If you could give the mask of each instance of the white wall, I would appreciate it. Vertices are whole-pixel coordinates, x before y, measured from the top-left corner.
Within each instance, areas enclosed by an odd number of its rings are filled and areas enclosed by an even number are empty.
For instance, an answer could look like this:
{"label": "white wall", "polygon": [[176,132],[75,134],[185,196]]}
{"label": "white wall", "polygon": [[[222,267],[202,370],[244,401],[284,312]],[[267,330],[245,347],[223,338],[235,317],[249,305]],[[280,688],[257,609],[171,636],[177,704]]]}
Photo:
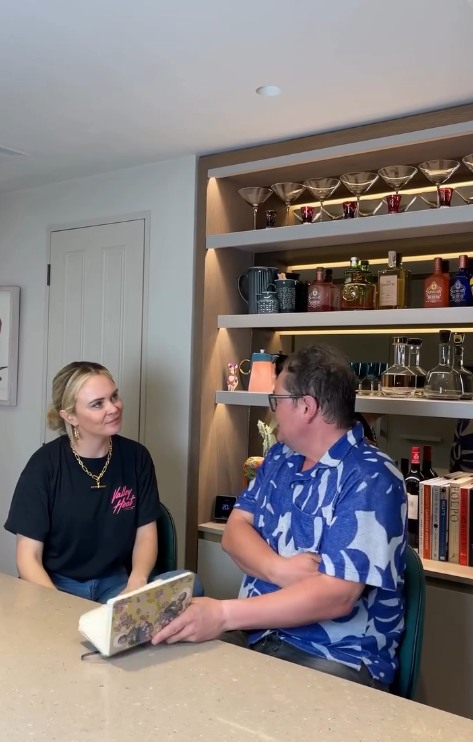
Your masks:
{"label": "white wall", "polygon": [[14,538],[2,529],[16,481],[28,458],[41,444],[45,311],[47,296],[45,285],[48,227],[112,217],[146,211],[151,212],[150,233],[149,301],[147,348],[145,374],[147,410],[143,442],[149,449],[156,465],[161,497],[170,507],[177,521],[181,563],[183,558],[189,436],[190,384],[194,253],[194,226],[196,179],[196,157],[187,157],[171,161],[119,171],[111,174],[68,181],[0,195],[0,284],[21,286],[20,345],[18,403],[14,408],[0,407],[0,571],[15,574]]}

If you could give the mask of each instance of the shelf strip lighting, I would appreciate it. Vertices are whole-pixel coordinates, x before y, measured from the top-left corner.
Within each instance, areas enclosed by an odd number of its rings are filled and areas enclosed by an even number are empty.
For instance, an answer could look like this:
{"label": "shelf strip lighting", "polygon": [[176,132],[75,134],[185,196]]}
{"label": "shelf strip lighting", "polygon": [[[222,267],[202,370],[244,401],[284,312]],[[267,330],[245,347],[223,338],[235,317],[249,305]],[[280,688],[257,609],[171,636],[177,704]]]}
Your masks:
{"label": "shelf strip lighting", "polygon": [[[402,264],[420,262],[432,261],[437,257],[442,257],[442,259],[458,259],[459,254],[466,254],[469,258],[473,256],[473,251],[458,251],[440,254],[439,253],[423,255],[406,256],[402,258]],[[290,272],[315,269],[321,265],[325,268],[347,268],[348,263],[346,259],[345,261],[328,262],[320,261],[317,263],[289,265],[286,272]],[[369,260],[370,266],[375,265],[387,265],[387,258],[376,258]]]}
{"label": "shelf strip lighting", "polygon": [[281,330],[277,332],[281,336],[318,335],[359,335],[361,331],[363,335],[390,334],[397,335],[410,336],[425,334],[436,334],[441,329],[448,329],[456,333],[473,333],[473,328],[469,326],[453,328],[449,326],[440,326],[429,328],[415,328],[411,327],[395,328],[388,327],[378,328],[364,328],[362,325],[357,328],[345,328],[298,330]]}

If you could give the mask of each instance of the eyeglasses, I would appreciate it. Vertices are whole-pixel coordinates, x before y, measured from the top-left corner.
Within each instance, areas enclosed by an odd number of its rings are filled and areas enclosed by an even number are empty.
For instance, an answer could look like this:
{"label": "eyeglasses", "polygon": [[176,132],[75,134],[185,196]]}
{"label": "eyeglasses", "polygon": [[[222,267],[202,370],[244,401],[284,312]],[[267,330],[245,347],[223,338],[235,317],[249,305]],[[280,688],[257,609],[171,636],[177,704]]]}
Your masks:
{"label": "eyeglasses", "polygon": [[273,394],[269,394],[268,397],[269,406],[272,412],[276,412],[277,404],[279,399],[299,399],[304,397],[308,395],[281,394],[277,395]]}

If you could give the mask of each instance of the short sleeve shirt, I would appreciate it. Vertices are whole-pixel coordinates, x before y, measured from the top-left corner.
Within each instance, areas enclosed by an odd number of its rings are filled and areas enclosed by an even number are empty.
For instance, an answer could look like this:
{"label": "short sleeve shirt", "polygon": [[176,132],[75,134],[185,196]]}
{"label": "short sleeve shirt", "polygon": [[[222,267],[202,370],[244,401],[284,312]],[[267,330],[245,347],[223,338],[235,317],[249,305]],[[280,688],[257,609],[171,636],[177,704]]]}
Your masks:
{"label": "short sleeve shirt", "polygon": [[[43,565],[48,573],[56,573],[81,581],[95,579],[130,564],[137,529],[157,519],[159,511],[159,499],[154,466],[149,452],[141,444],[118,435],[112,437],[112,458],[103,479],[104,489],[93,489],[94,480],[81,469],[72,452],[68,437],[64,435],[40,448],[30,459],[20,477],[14,493],[5,528],[9,531],[43,542]],[[85,465],[93,474],[99,474],[105,462],[105,457],[96,459],[82,458]]]}
{"label": "short sleeve shirt", "polygon": [[[254,479],[238,499],[235,507],[252,513],[254,527],[271,548],[284,557],[303,552],[315,553],[321,556],[319,571],[330,576],[365,584],[365,588],[350,614],[340,618],[277,631],[282,639],[303,651],[357,668],[366,665],[373,677],[388,685],[392,682],[396,668],[396,652],[404,623],[403,588],[406,540],[406,497],[403,477],[389,457],[364,441],[362,424],[358,424],[335,443],[311,470],[301,471],[305,458],[280,443],[272,447]],[[263,595],[278,590],[277,586],[246,574],[239,597]],[[250,631],[249,641],[253,644],[269,631]]]}

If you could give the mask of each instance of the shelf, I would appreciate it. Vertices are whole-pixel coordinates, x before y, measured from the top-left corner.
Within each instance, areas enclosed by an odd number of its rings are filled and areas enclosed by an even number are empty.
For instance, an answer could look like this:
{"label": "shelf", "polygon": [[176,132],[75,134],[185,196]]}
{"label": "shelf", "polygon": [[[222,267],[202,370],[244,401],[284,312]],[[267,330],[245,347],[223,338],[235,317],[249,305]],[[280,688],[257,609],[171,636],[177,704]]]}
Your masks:
{"label": "shelf", "polygon": [[216,249],[235,248],[253,253],[332,246],[414,238],[460,234],[473,231],[473,209],[470,204],[447,208],[419,210],[395,215],[384,215],[293,226],[209,235],[206,244],[207,249]]}
{"label": "shelf", "polygon": [[437,327],[443,325],[451,327],[462,324],[473,323],[473,311],[472,307],[460,308],[450,308],[426,309],[421,308],[409,309],[323,312],[312,312],[261,314],[218,315],[218,327],[230,329],[247,329],[276,328],[280,330],[285,329],[301,329],[305,328],[313,330],[325,328],[339,328],[431,326]]}
{"label": "shelf", "polygon": [[[361,396],[356,398],[356,408],[357,412],[425,417],[435,417],[455,419],[461,418],[473,419],[473,400],[460,400],[456,401],[442,400],[387,398],[379,396]],[[252,407],[268,407],[268,394],[242,391],[217,391],[215,399],[217,404],[238,405]]]}
{"label": "shelf", "polygon": [[216,178],[235,177],[247,174],[260,173],[304,164],[335,160],[362,154],[374,153],[385,150],[387,152],[398,147],[410,147],[428,142],[438,142],[450,138],[455,139],[471,134],[473,130],[473,122],[467,121],[458,123],[399,133],[357,141],[335,145],[262,159],[222,166],[209,169],[208,178]]}

